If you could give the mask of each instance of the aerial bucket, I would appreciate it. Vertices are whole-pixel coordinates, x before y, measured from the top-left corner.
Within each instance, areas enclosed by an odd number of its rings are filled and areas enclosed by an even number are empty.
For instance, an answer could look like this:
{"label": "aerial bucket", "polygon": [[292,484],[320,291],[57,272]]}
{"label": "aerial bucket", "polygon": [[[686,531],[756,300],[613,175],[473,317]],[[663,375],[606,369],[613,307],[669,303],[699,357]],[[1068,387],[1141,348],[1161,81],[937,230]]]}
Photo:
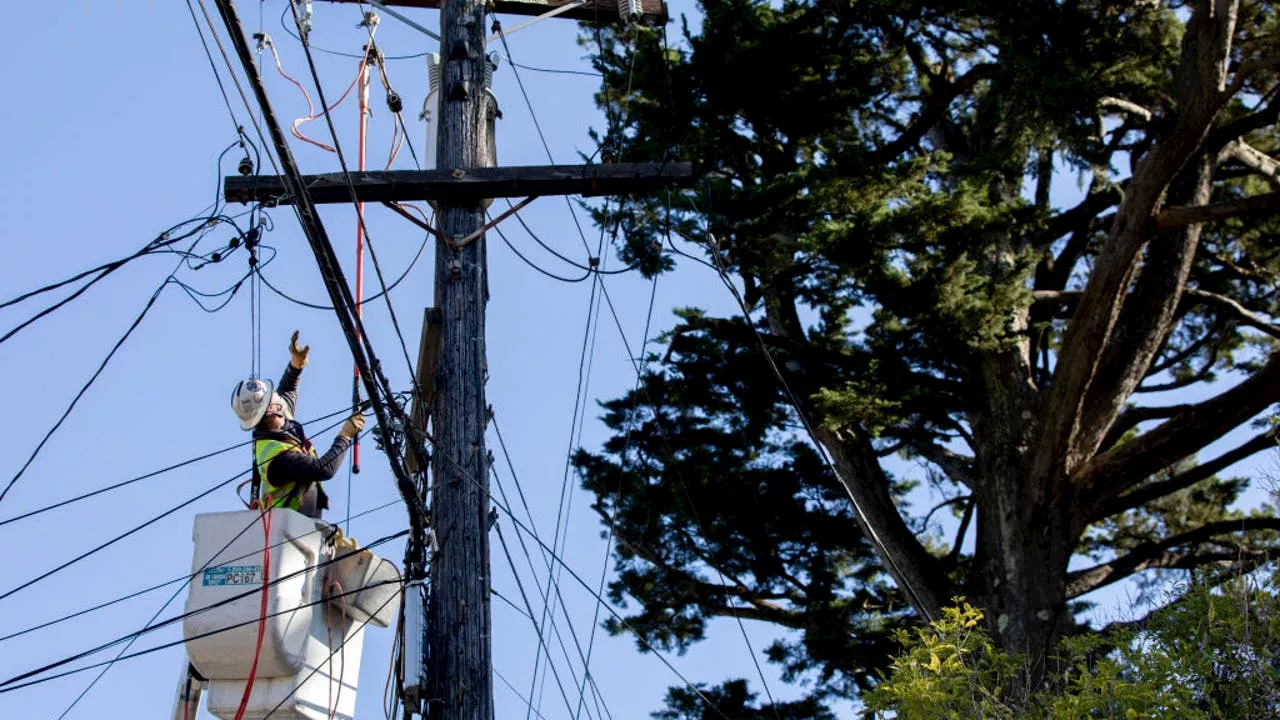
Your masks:
{"label": "aerial bucket", "polygon": [[[291,510],[275,509],[269,515],[269,533],[264,536],[263,516],[257,510],[201,514],[195,517],[192,575],[183,624],[186,649],[192,666],[207,682],[207,711],[214,716],[231,720],[238,711],[256,658],[256,670],[243,717],[247,720],[266,718],[322,720],[353,717],[365,624],[389,625],[399,609],[399,575],[393,565],[365,550],[355,550],[352,542],[333,547],[334,526]],[[263,583],[267,584],[265,613],[263,609]],[[263,640],[257,649],[260,624]]]}

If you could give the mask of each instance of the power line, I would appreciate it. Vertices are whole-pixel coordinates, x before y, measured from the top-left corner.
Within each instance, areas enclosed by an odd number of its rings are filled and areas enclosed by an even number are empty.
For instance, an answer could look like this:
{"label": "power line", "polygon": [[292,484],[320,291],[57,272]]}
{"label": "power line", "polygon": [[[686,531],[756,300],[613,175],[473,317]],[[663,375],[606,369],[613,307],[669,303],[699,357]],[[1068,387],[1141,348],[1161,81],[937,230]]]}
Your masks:
{"label": "power line", "polygon": [[[84,666],[59,673],[16,684],[9,684],[12,680],[0,684],[0,694],[11,692],[101,667],[109,666],[120,660],[129,660],[180,645],[195,640],[199,640],[249,625],[258,624],[262,620],[256,616],[254,619],[204,632],[179,640],[155,646],[110,660]],[[333,595],[269,614],[264,617],[269,618],[291,613],[304,608],[325,604],[336,598],[344,597],[362,592],[367,588],[390,584],[400,584],[401,580],[389,580]],[[361,626],[373,619],[371,615]],[[389,603],[392,597],[383,604]],[[406,530],[400,534],[407,534]]]}
{"label": "power line", "polygon": [[[0,683],[2,688],[92,655],[119,644],[228,604],[240,599],[258,594],[262,591],[262,586],[256,586],[251,589],[222,599],[208,605],[171,617],[159,622],[151,622],[140,629],[104,643],[10,678]],[[270,581],[264,581],[263,586],[271,587],[297,576],[319,569],[406,535],[409,531],[405,530],[378,539],[364,546],[299,569]],[[291,609],[281,611],[276,614],[287,614]],[[256,518],[249,527],[258,523]]]}
{"label": "power line", "polygon": [[250,471],[240,471],[235,475],[222,481],[194,496],[99,545],[7,591],[0,595],[0,601],[27,588],[79,562],[124,539],[237,480],[246,475]]}
{"label": "power line", "polygon": [[[494,527],[497,531],[501,546],[519,590],[527,612],[532,622],[533,610],[506,542],[499,523],[495,523]],[[534,629],[538,639],[540,657],[542,649],[546,651],[547,659],[547,665],[550,669],[567,708],[572,708],[568,695],[560,678],[559,673],[551,659],[551,650],[547,647],[543,629],[537,622],[533,622]],[[529,710],[533,709],[531,704]]]}
{"label": "power line", "polygon": [[[312,677],[324,666],[325,662],[331,661],[334,655],[344,648],[349,639],[365,627],[373,619],[375,615],[388,605],[395,596],[391,596],[383,602],[375,612],[364,619],[354,631],[346,633],[341,643],[331,651],[326,660],[316,663],[316,667],[309,673],[283,698],[269,711],[264,715],[264,719],[270,717],[281,707]],[[350,593],[345,592],[331,597],[342,597]]]}
{"label": "power line", "polygon": [[[198,575],[200,571],[183,575],[81,610],[52,619],[0,637],[1,642],[37,631],[143,595],[179,582],[188,582]],[[388,508],[399,503],[397,499],[352,515],[351,519],[357,519]],[[259,554],[256,550],[252,553],[225,560],[225,562],[234,562]],[[280,547],[293,541],[289,539],[270,545],[269,549]],[[322,532],[317,529],[305,534],[299,538]]]}
{"label": "power line", "polygon": [[172,276],[166,278],[153,293],[142,310],[136,317],[124,334],[115,344],[86,383],[82,387],[60,417],[44,436],[19,470],[0,492],[0,501],[2,501],[9,491],[22,476],[34,461],[48,441],[70,414],[78,402],[98,378],[116,352],[138,326],[154,305],[163,290],[169,283]]}
{"label": "power line", "polygon": [[[423,242],[411,262],[395,281],[377,293],[356,303],[360,307],[387,294],[401,283],[409,274],[425,250],[429,242],[429,235]],[[323,305],[298,299],[284,292],[271,283],[259,270],[258,276],[266,286],[282,298],[292,303],[313,309],[327,311],[332,311],[336,308],[331,305]]]}

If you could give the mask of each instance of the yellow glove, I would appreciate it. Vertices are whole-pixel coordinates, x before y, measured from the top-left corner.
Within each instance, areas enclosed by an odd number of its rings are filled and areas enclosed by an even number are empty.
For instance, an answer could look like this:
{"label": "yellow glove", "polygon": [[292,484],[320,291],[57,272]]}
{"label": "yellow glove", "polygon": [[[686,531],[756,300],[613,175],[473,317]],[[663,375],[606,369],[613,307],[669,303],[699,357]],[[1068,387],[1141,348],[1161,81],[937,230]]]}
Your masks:
{"label": "yellow glove", "polygon": [[291,338],[289,350],[291,355],[291,365],[297,369],[301,369],[309,363],[308,357],[310,349],[309,345],[303,346],[299,348],[297,343],[299,336],[299,331],[295,331]]}
{"label": "yellow glove", "polygon": [[358,413],[350,417],[344,424],[337,436],[344,437],[348,439],[352,439],[360,433],[364,426],[365,422],[364,416]]}

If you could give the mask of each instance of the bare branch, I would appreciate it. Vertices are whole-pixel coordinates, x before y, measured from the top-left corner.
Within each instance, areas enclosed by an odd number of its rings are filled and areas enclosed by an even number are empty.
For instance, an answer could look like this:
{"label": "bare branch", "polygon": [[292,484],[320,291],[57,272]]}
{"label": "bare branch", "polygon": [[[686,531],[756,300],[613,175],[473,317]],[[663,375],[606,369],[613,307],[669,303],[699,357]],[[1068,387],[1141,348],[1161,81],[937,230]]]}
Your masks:
{"label": "bare branch", "polygon": [[1090,520],[1095,521],[1137,508],[1176,492],[1190,487],[1259,452],[1275,447],[1276,441],[1276,431],[1269,431],[1257,435],[1248,441],[1208,462],[1202,463],[1191,469],[1165,480],[1148,484],[1115,498],[1108,503],[1098,506]]}
{"label": "bare branch", "polygon": [[1188,288],[1184,291],[1186,295],[1225,310],[1229,316],[1243,324],[1253,327],[1272,337],[1280,339],[1280,327],[1270,322],[1244,307],[1236,301],[1228,297],[1198,289]]}
{"label": "bare branch", "polygon": [[1127,288],[1135,277],[1138,256],[1151,239],[1151,222],[1174,179],[1199,150],[1225,100],[1222,91],[1237,14],[1235,2],[1209,12],[1202,8],[1193,14],[1182,40],[1182,58],[1175,75],[1177,114],[1163,138],[1137,164],[1108,237],[1101,250],[1077,310],[1063,335],[1062,347],[1047,396],[1041,406],[1041,430],[1027,464],[1032,477],[1051,477],[1062,470],[1072,474],[1091,456],[1114,417],[1110,413],[1126,394],[1123,385],[1137,380],[1129,376],[1100,383],[1117,364],[1111,358],[1115,331],[1123,316]]}
{"label": "bare branch", "polygon": [[958,528],[952,550],[948,553],[947,560],[953,563],[959,556],[962,544],[970,524],[975,513],[976,505],[976,501],[970,499],[962,516],[960,524]]}
{"label": "bare branch", "polygon": [[1149,123],[1152,119],[1153,115],[1151,111],[1140,105],[1131,101],[1122,98],[1106,96],[1101,98],[1099,103],[1102,108],[1114,109],[1138,117],[1144,121]]}
{"label": "bare branch", "polygon": [[1252,554],[1260,551],[1240,548],[1239,552],[1199,554],[1172,552],[1176,548],[1212,541],[1216,537],[1235,533],[1262,530],[1280,530],[1280,518],[1246,518],[1238,520],[1212,522],[1192,530],[1155,542],[1144,543],[1127,554],[1112,561],[1068,574],[1066,598],[1071,599],[1126,578],[1144,570],[1154,568],[1197,567],[1207,563],[1229,562],[1244,554]]}
{"label": "bare branch", "polygon": [[1273,188],[1280,189],[1280,162],[1254,148],[1240,138],[1228,144],[1219,155],[1220,159],[1233,159],[1268,179]]}
{"label": "bare branch", "polygon": [[1096,493],[1098,503],[1107,503],[1151,475],[1196,452],[1259,413],[1280,397],[1280,352],[1274,352],[1264,367],[1232,388],[1177,414],[1156,428],[1131,441],[1098,455],[1080,469],[1073,481],[1087,494]]}
{"label": "bare branch", "polygon": [[1156,214],[1155,223],[1157,231],[1166,232],[1193,224],[1212,222],[1243,216],[1280,213],[1280,192],[1273,192],[1230,201],[1208,205],[1167,207]]}
{"label": "bare branch", "polygon": [[949,478],[970,488],[974,488],[973,471],[973,458],[961,455],[934,443],[920,445],[912,444],[911,449],[925,459],[932,463],[944,472]]}
{"label": "bare branch", "polygon": [[1127,408],[1116,421],[1101,445],[1102,448],[1109,448],[1119,441],[1124,434],[1142,422],[1159,419],[1166,419],[1180,412],[1185,412],[1193,407],[1188,404],[1167,406],[1144,406]]}
{"label": "bare branch", "polygon": [[1224,100],[1232,97],[1241,90],[1249,77],[1255,73],[1262,71],[1280,68],[1280,56],[1259,58],[1246,61],[1239,66],[1231,84],[1224,93]]}
{"label": "bare branch", "polygon": [[795,629],[800,629],[804,627],[803,617],[800,613],[776,607],[772,608],[762,608],[754,606],[736,605],[720,605],[702,604],[703,610],[709,614],[745,620],[755,620],[774,624]]}

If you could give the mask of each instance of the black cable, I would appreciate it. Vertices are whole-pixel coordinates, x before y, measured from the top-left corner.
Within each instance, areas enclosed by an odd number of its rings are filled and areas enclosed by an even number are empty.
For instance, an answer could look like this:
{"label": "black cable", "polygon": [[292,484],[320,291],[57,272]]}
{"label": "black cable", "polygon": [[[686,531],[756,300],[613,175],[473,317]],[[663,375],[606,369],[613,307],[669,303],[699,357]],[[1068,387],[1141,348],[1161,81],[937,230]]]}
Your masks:
{"label": "black cable", "polygon": [[578,75],[592,77],[602,77],[601,73],[593,71],[587,71],[566,69],[546,68],[525,65],[514,62],[510,57],[506,57],[507,62],[514,67],[542,73],[557,74]]}
{"label": "black cable", "polygon": [[543,631],[537,622],[532,620],[533,610],[521,579],[502,532],[500,523],[494,523],[503,551],[516,583],[538,639],[539,648],[545,651],[547,659],[546,664],[551,670],[556,684],[568,709],[572,710],[572,705],[556,667],[551,658],[551,651],[546,642]]}
{"label": "black cable", "polygon": [[[0,343],[7,341],[22,330],[59,309],[77,298],[98,282],[135,259],[148,255],[164,252],[190,257],[190,252],[166,250],[172,244],[206,232],[219,223],[227,223],[235,227],[235,222],[221,216],[215,216],[206,218],[193,218],[173,226],[141,249],[130,255],[77,274],[70,278],[23,294],[1,304],[0,308],[8,307],[40,294],[62,287],[97,272],[98,276],[93,278],[67,297],[47,307],[1,336]],[[190,231],[174,237],[171,231],[198,220],[204,221],[201,225]]]}
{"label": "black cable", "polygon": [[[372,620],[375,615],[388,605],[395,596],[391,596],[382,603],[376,611],[361,622],[354,632],[347,633],[337,647],[332,650],[326,659],[316,663],[316,667],[311,670],[295,687],[270,710],[263,716],[264,720],[270,717],[279,709],[308,681],[324,666],[326,662],[331,662],[334,655],[344,648],[349,639],[365,627]],[[334,597],[341,597],[348,593],[343,593]]]}
{"label": "black cable", "polygon": [[138,326],[154,305],[163,290],[169,283],[169,277],[154,291],[143,309],[134,320],[122,337],[118,340],[90,378],[83,386],[57,421],[44,436],[20,469],[0,492],[0,501],[2,501],[9,491],[30,466],[48,441],[66,419],[79,401],[100,375],[116,352]]}
{"label": "black cable", "polygon": [[[58,617],[0,637],[0,642],[2,642],[76,618],[95,611],[138,597],[179,582],[188,582],[200,574],[204,568],[195,573],[183,575],[84,609]],[[388,508],[399,503],[397,499],[353,515],[350,519],[357,519]],[[257,550],[248,554],[225,560],[223,564],[234,562],[260,554]],[[269,550],[280,547],[293,541],[293,539],[286,539],[269,546]],[[318,533],[323,532],[318,529],[311,532]]]}
{"label": "black cable", "polygon": [[[607,276],[625,274],[634,270],[641,265],[642,260],[620,269],[614,270],[603,270],[582,264],[560,253],[546,243],[532,230],[519,213],[515,211],[514,215],[518,222],[535,242],[545,250],[562,261],[578,269]],[[508,205],[514,207],[507,199]]]}
{"label": "black cable", "polygon": [[[583,652],[582,645],[567,610],[568,606],[564,599],[558,583],[554,587],[558,603],[568,625],[572,641],[578,654],[578,658],[584,667],[583,689],[589,681],[593,690],[593,694],[597,700],[597,706],[601,694],[598,686],[589,668],[589,655]],[[496,426],[496,416],[490,415],[491,419],[495,424],[495,432],[498,436],[518,493],[528,513],[528,507],[523,490],[500,433]],[[551,624],[552,632],[557,639],[563,654],[572,669],[572,664],[562,634],[553,616]],[[521,533],[517,532],[517,539],[526,558],[527,563],[532,574],[536,577],[538,572],[533,563],[530,552]],[[490,468],[503,501],[510,505],[503,483],[495,468]],[[549,579],[553,566],[552,562],[544,557],[546,563]],[[536,633],[538,629],[537,622],[530,613],[527,617],[533,622]],[[612,720],[612,715],[606,706],[605,711]],[[517,571],[512,563],[512,572],[514,576]],[[533,524],[532,514],[529,513],[530,523]],[[501,538],[500,526],[494,526],[499,528],[499,533]],[[520,593],[524,594],[522,586]],[[505,551],[505,539],[503,542]],[[521,610],[522,615],[526,614]]]}
{"label": "black cable", "polygon": [[[256,617],[251,620],[215,629],[179,640],[152,647],[133,653],[121,656],[112,660],[89,665],[21,683],[9,685],[10,680],[0,686],[0,694],[11,692],[101,667],[109,666],[120,660],[128,660],[147,655],[162,650],[182,645],[193,640],[199,640],[246,626],[260,623],[262,618]],[[333,595],[266,615],[269,618],[291,613],[304,608],[325,604],[336,598],[357,594],[368,588],[391,584],[401,584],[403,580],[389,580]],[[373,619],[371,615],[361,626]],[[383,604],[389,603],[393,596]],[[255,592],[261,592],[260,586]],[[407,534],[407,530],[400,533]]]}
{"label": "black cable", "polygon": [[[361,307],[365,304],[379,298],[388,293],[396,287],[406,278],[422,255],[430,241],[428,236],[423,242],[411,262],[396,280],[379,292],[356,303],[356,307]],[[302,306],[317,310],[332,311],[336,309],[331,305],[323,305],[302,300],[287,294],[275,286],[259,271],[258,278],[270,289],[286,301]]]}
{"label": "black cable", "polygon": [[[360,208],[360,202],[340,144],[339,137],[332,119],[332,115],[324,96],[324,92],[309,47],[309,43],[304,37],[301,41],[308,64],[308,69],[317,92],[319,103],[333,142],[333,147],[338,159],[351,201],[357,210],[356,216],[364,237],[375,271],[392,324],[402,350],[403,356],[416,393],[422,395],[417,383],[415,364],[410,358],[397,316],[387,294],[387,287],[373,245],[372,238]],[[289,8],[294,10],[295,20],[301,33],[300,21],[291,3]],[[355,315],[356,323],[360,324],[359,316]]]}
{"label": "black cable", "polygon": [[[263,591],[263,587],[271,587],[300,575],[316,570],[403,536],[407,534],[407,529],[397,533],[380,538],[363,547],[339,554],[313,565],[309,565],[247,590],[190,611],[176,615],[159,622],[152,622],[137,630],[91,648],[66,657],[33,670],[11,677],[0,683],[0,689],[92,655],[119,644],[226,605],[241,599],[259,594]],[[280,611],[275,614],[286,614],[298,608]],[[250,526],[258,523],[257,518]]]}
{"label": "black cable", "polygon": [[[364,59],[366,55],[345,52],[328,49],[313,45],[313,49],[319,52],[335,56],[356,59]],[[289,13],[290,7],[285,7],[279,18],[280,25],[284,31],[294,39],[300,42],[304,42],[302,38],[285,21],[285,16]],[[389,60],[400,60],[420,58],[426,56],[428,52],[407,55],[385,56],[382,59]]]}
{"label": "black cable", "polygon": [[186,1],[194,24],[208,60],[233,125],[239,131],[240,125],[236,118],[224,84],[209,47],[190,0]]}
{"label": "black cable", "polygon": [[570,283],[576,283],[584,281],[590,278],[593,273],[589,271],[579,278],[569,278],[558,275],[539,266],[530,260],[519,251],[510,241],[502,231],[500,227],[495,225],[493,228],[500,238],[515,255],[527,265],[542,274],[552,279],[563,282]]}
{"label": "black cable", "polygon": [[99,545],[73,558],[50,570],[43,573],[0,595],[0,601],[33,585],[53,575],[143,529],[237,480],[246,475],[250,471],[242,471],[229,478],[220,482],[185,501]]}
{"label": "black cable", "polygon": [[[230,451],[250,444],[254,441],[251,439],[229,446],[126,480],[30,511],[0,521],[0,527],[86,499],[160,475]],[[308,423],[320,422],[341,414],[345,416],[350,413],[350,409],[345,407],[337,411],[306,421]],[[331,425],[320,431],[322,433],[336,425]]]}
{"label": "black cable", "polygon": [[[525,532],[539,545],[541,549],[568,573],[575,581],[604,607],[624,629],[632,633],[642,647],[650,652],[670,670],[711,709],[726,720],[731,720],[701,689],[690,681],[655,647],[627,622],[626,618],[616,611],[603,597],[596,593],[588,583],[570,567],[568,563],[517,518],[507,505],[490,496],[490,500],[498,509],[506,514],[519,530]],[[483,485],[457,462],[449,461],[460,469],[459,476],[474,484],[483,492]]]}

